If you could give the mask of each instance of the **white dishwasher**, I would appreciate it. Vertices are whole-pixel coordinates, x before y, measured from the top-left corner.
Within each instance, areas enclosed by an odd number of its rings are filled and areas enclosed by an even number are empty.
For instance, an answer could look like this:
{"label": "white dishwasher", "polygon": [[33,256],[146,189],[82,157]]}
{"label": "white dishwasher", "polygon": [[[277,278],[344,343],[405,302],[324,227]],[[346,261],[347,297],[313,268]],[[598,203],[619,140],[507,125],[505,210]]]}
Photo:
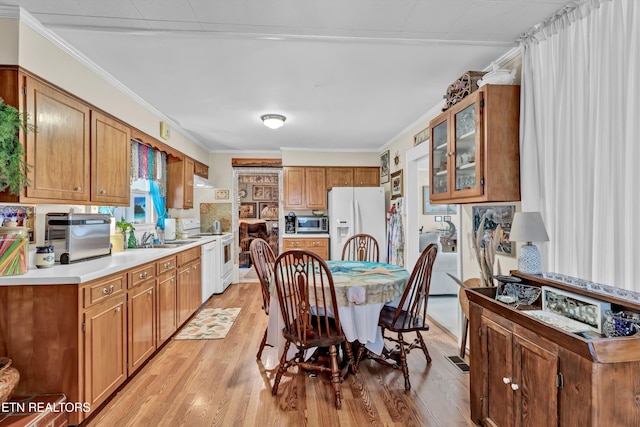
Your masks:
{"label": "white dishwasher", "polygon": [[202,287],[202,303],[208,300],[216,291],[220,281],[221,281],[220,264],[220,246],[221,244],[219,239],[216,239],[201,246],[201,269],[202,275],[201,279]]}

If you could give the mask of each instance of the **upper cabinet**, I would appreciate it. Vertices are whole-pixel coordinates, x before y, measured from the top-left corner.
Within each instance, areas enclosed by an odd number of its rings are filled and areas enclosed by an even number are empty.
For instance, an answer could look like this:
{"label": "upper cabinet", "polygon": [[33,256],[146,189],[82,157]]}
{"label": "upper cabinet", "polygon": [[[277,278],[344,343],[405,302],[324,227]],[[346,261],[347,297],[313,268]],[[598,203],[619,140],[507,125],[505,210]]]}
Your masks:
{"label": "upper cabinet", "polygon": [[200,162],[196,161],[195,160],[194,173],[194,174],[206,179],[208,179],[208,166]]}
{"label": "upper cabinet", "polygon": [[435,203],[472,203],[520,200],[519,149],[519,98],[520,86],[510,85],[485,85],[452,107],[435,118],[430,123],[431,132],[430,145],[431,158],[430,173],[430,200]]}
{"label": "upper cabinet", "polygon": [[379,186],[379,167],[326,167],[327,183],[327,191],[334,187],[359,187]]}
{"label": "upper cabinet", "polygon": [[130,201],[130,142],[131,136],[130,129],[113,119],[96,111],[91,111],[91,148],[92,154],[91,159],[92,191],[91,200],[108,205],[128,205]]}
{"label": "upper cabinet", "polygon": [[29,120],[35,125],[36,131],[21,135],[25,148],[25,160],[30,166],[28,177],[30,183],[18,198],[5,192],[0,194],[0,200],[25,203],[78,204],[98,204],[120,206],[129,206],[129,188],[130,131],[127,126],[95,109],[75,97],[60,90],[35,77],[14,69],[2,69],[0,75],[3,85],[0,89],[0,95],[29,116]]}
{"label": "upper cabinet", "polygon": [[285,167],[283,188],[284,192],[284,209],[327,209],[326,179],[326,172],[324,167]]}
{"label": "upper cabinet", "polygon": [[180,158],[169,156],[167,167],[167,193],[166,206],[169,208],[176,208],[189,209],[193,208],[194,175],[195,161],[189,157]]}
{"label": "upper cabinet", "polygon": [[36,128],[36,132],[29,132],[26,136],[26,160],[31,166],[28,176],[30,182],[21,201],[55,200],[59,201],[90,202],[90,108],[85,104],[31,77],[25,77],[26,111]]}

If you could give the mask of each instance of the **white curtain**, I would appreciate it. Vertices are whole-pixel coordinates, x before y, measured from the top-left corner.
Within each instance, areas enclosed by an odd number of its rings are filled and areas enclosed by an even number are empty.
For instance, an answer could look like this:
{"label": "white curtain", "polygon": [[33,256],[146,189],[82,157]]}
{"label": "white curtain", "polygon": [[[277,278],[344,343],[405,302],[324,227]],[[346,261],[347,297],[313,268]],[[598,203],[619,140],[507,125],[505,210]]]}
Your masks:
{"label": "white curtain", "polygon": [[521,167],[522,211],[541,211],[551,242],[538,244],[543,253],[545,269],[628,289],[640,290],[640,3],[636,0],[589,0],[570,4],[556,16],[543,23],[522,38],[523,58],[521,117]]}

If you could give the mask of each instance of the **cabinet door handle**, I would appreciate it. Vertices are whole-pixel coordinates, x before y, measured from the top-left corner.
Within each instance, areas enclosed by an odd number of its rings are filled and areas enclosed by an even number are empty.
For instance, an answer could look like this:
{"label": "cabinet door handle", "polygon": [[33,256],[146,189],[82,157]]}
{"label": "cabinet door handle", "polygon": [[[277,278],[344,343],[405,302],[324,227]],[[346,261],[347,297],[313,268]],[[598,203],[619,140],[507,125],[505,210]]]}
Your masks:
{"label": "cabinet door handle", "polygon": [[121,311],[121,307],[119,306],[115,308],[115,312],[120,312]]}
{"label": "cabinet door handle", "polygon": [[109,294],[113,294],[113,293],[115,289],[114,285],[110,285]]}
{"label": "cabinet door handle", "polygon": [[152,295],[152,290],[150,289],[147,293],[148,295]]}
{"label": "cabinet door handle", "polygon": [[102,291],[104,295],[108,295],[110,293],[108,289],[106,287],[102,289],[104,290]]}
{"label": "cabinet door handle", "polygon": [[511,382],[510,378],[506,377],[502,377],[504,378],[502,379],[504,384],[510,384]]}
{"label": "cabinet door handle", "polygon": [[512,385],[511,383],[511,389],[515,391],[519,389],[519,386],[517,384],[513,383]]}

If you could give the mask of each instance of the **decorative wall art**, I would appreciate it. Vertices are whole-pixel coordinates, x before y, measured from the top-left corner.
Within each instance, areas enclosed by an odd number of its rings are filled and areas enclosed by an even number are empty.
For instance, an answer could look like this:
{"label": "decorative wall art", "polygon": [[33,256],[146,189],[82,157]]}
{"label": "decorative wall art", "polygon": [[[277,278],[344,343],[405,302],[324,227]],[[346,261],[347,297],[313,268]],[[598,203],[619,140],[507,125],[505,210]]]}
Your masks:
{"label": "decorative wall art", "polygon": [[475,206],[472,208],[473,228],[473,235],[475,236],[478,230],[482,218],[485,217],[483,242],[483,245],[493,236],[499,223],[502,228],[502,234],[499,238],[499,242],[497,252],[510,256],[515,256],[515,248],[509,240],[509,236],[515,210],[515,205],[503,205],[499,206]]}
{"label": "decorative wall art", "polygon": [[238,175],[238,184],[263,184],[278,185],[278,174],[256,175],[252,175],[246,174],[248,175]]}
{"label": "decorative wall art", "polygon": [[228,200],[229,198],[229,190],[216,190],[215,193],[215,199],[218,200]]}
{"label": "decorative wall art", "polygon": [[388,150],[381,154],[380,159],[380,183],[385,183],[389,182],[389,175],[390,155],[389,150]]}
{"label": "decorative wall art", "polygon": [[403,193],[403,170],[401,169],[391,174],[391,199],[396,199],[394,198],[402,197]]}
{"label": "decorative wall art", "polygon": [[258,201],[278,201],[278,186],[262,186],[254,185],[252,188],[252,199]]}
{"label": "decorative wall art", "polygon": [[423,186],[423,215],[438,214],[456,214],[457,210],[456,205],[448,204],[435,204],[433,205],[429,203],[429,199],[430,195],[429,186]]}
{"label": "decorative wall art", "polygon": [[254,202],[242,202],[241,204],[240,202],[239,214],[239,218],[242,219],[257,218],[257,204]]}
{"label": "decorative wall art", "polygon": [[430,136],[430,129],[428,126],[427,128],[423,130],[414,136],[414,146],[416,146],[424,142],[429,140]]}
{"label": "decorative wall art", "polygon": [[278,220],[279,212],[278,203],[259,202],[260,219],[267,220]]}

